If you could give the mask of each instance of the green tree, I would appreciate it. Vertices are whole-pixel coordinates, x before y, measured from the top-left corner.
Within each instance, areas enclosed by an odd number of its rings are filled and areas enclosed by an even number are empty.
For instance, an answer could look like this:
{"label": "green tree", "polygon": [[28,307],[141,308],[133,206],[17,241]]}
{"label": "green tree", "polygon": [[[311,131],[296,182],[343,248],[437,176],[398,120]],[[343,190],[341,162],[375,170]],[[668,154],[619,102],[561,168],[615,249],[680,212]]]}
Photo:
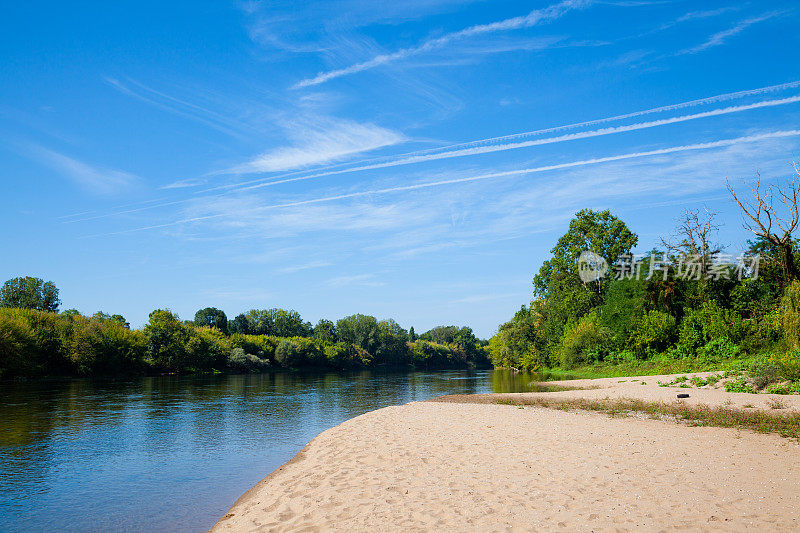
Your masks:
{"label": "green tree", "polygon": [[373,355],[379,343],[379,333],[378,322],[375,317],[361,314],[355,314],[338,320],[336,324],[336,328],[338,332],[339,340],[359,346]]}
{"label": "green tree", "polygon": [[338,339],[336,330],[336,326],[332,321],[325,319],[320,319],[319,321],[313,329],[313,337],[322,341],[336,343]]}
{"label": "green tree", "polygon": [[313,328],[310,323],[303,321],[298,311],[273,308],[272,309],[260,310],[255,309],[248,311],[246,317],[248,321],[250,333],[253,334],[270,335],[282,337],[307,337],[312,334]]}
{"label": "green tree", "polygon": [[237,333],[242,334],[247,334],[251,333],[250,328],[250,323],[247,318],[244,314],[241,313],[228,323],[228,328],[230,333],[235,334]]}
{"label": "green tree", "polygon": [[[97,321],[109,321],[117,323],[121,325],[126,328],[130,329],[130,324],[122,315],[118,314],[111,315],[102,311],[97,311],[91,318]],[[66,312],[61,313],[66,315]]]}
{"label": "green tree", "polygon": [[13,308],[24,308],[57,313],[60,302],[59,297],[59,291],[52,281],[45,282],[41,279],[33,277],[18,277],[6,281],[0,290],[0,307]]}
{"label": "green tree", "polygon": [[228,322],[226,314],[222,310],[212,307],[207,307],[196,312],[194,319],[194,325],[200,327],[206,326],[216,328],[224,334],[228,334]]}
{"label": "green tree", "polygon": [[591,251],[602,257],[610,267],[623,255],[629,253],[638,241],[638,236],[629,230],[626,224],[615,216],[608,210],[597,212],[587,208],[578,212],[571,221],[567,233],[562,236],[551,251],[553,257],[545,262],[534,279],[534,287],[537,296],[546,296],[556,278],[572,274],[573,281],[577,280],[577,260],[582,252]]}
{"label": "green tree", "polygon": [[455,326],[437,326],[419,336],[420,339],[440,344],[449,344],[454,342],[459,330],[459,328]]}
{"label": "green tree", "polygon": [[375,352],[375,360],[380,364],[395,365],[399,365],[407,361],[407,342],[408,336],[407,332],[392,319],[378,321],[378,345]]}
{"label": "green tree", "polygon": [[148,324],[143,328],[147,339],[147,350],[149,363],[160,371],[178,372],[184,369],[188,360],[187,347],[190,336],[189,330],[180,320],[177,315],[168,310],[159,309],[150,313]]}

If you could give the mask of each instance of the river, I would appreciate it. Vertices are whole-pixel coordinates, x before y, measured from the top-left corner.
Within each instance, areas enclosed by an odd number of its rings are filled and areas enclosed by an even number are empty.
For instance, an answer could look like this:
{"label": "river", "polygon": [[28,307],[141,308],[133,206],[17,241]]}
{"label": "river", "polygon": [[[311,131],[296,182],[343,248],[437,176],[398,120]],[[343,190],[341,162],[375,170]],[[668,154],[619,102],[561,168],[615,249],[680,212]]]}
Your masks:
{"label": "river", "polygon": [[72,530],[77,531],[204,531],[214,524],[243,492],[296,454],[317,434],[350,418],[381,407],[428,399],[442,394],[525,391],[532,377],[498,370],[479,371],[318,373],[286,373],[201,377],[151,377],[132,380],[62,380],[0,384],[0,531]]}

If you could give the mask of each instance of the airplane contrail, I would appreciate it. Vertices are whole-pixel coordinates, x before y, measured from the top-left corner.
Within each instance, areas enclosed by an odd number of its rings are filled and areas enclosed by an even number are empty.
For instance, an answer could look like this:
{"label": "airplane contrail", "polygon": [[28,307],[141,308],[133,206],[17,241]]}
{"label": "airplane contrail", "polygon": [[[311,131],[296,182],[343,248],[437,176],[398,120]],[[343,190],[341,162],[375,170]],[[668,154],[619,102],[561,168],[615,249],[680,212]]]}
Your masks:
{"label": "airplane contrail", "polygon": [[[242,183],[224,193],[217,195],[219,197],[232,193],[335,175],[413,164],[429,161],[504,151],[609,135],[645,129],[693,120],[757,109],[784,105],[800,102],[800,95],[780,99],[763,101],[737,106],[731,106],[693,114],[619,126],[513,143],[479,146],[423,155],[414,155],[377,163],[286,178],[272,177],[270,181],[258,180]],[[166,202],[65,221],[69,223],[87,221],[187,203],[193,201],[196,197]],[[219,190],[219,188],[205,190]]]}
{"label": "airplane contrail", "polygon": [[[243,211],[244,214],[258,213],[274,209],[293,207],[360,197],[388,194],[448,185],[539,173],[548,171],[600,164],[610,162],[690,151],[702,150],[770,139],[800,136],[800,130],[783,130],[727,139],[624,154],[529,168],[483,174],[475,176],[378,189],[369,190],[258,207]],[[167,223],[136,228],[110,233],[91,235],[85,237],[108,236],[142,231],[225,217],[228,214],[216,214],[183,219]]]}
{"label": "airplane contrail", "polygon": [[438,48],[456,40],[483,34],[512,30],[534,26],[540,23],[556,19],[572,10],[581,8],[589,4],[589,0],[565,0],[559,3],[549,6],[543,9],[537,9],[524,16],[515,17],[492,23],[476,25],[454,32],[448,33],[437,38],[427,40],[415,46],[398,50],[392,53],[378,55],[366,61],[354,64],[344,68],[319,73],[315,77],[302,80],[296,83],[293,88],[300,88],[322,84],[332,79],[360,72]]}

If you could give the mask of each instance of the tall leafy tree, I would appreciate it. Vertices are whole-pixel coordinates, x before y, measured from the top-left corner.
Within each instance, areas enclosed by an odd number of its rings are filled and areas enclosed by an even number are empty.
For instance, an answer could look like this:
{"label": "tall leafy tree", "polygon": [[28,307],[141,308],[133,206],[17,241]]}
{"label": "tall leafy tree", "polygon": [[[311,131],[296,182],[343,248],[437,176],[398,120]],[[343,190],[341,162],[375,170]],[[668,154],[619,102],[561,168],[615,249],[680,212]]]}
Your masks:
{"label": "tall leafy tree", "polygon": [[150,313],[148,322],[143,329],[147,340],[148,361],[156,368],[163,371],[179,371],[183,369],[188,359],[188,352],[187,347],[190,336],[189,331],[175,314],[168,310],[160,309]]}
{"label": "tall leafy tree", "polygon": [[45,282],[39,278],[27,276],[14,278],[6,281],[0,290],[0,307],[15,308],[25,308],[51,312],[57,312],[60,304],[59,291],[52,281]]}
{"label": "tall leafy tree", "polygon": [[629,253],[638,241],[638,236],[631,231],[624,222],[612,214],[609,210],[599,211],[585,209],[578,212],[571,221],[567,233],[562,236],[551,251],[553,257],[545,262],[534,279],[534,285],[536,296],[546,296],[553,283],[562,282],[566,277],[568,282],[578,282],[577,271],[577,260],[582,252],[591,251],[602,257],[610,267],[623,255]]}
{"label": "tall leafy tree", "polygon": [[356,314],[338,320],[336,324],[336,328],[341,341],[357,345],[370,353],[374,353],[379,343],[379,333],[378,322],[375,317],[361,314]]}
{"label": "tall leafy tree", "polygon": [[207,326],[216,328],[226,335],[228,332],[228,322],[226,314],[222,310],[212,307],[207,307],[196,312],[194,319],[194,325],[200,327]]}
{"label": "tall leafy tree", "polygon": [[326,342],[336,342],[338,338],[336,326],[332,321],[325,319],[320,319],[316,326],[314,326],[313,333],[313,337]]}
{"label": "tall leafy tree", "polygon": [[250,327],[250,323],[248,320],[246,314],[241,313],[228,323],[229,332],[232,333],[247,334],[251,333]]}

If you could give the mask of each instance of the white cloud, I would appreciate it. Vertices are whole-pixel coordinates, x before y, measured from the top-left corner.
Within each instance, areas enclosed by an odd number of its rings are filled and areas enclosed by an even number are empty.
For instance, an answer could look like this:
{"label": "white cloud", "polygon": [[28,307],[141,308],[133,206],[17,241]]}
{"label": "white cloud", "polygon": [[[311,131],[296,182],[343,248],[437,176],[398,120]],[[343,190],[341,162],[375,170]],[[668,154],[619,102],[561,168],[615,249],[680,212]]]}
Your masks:
{"label": "white cloud", "polygon": [[312,123],[308,121],[286,124],[285,127],[294,144],[269,151],[234,169],[237,172],[272,172],[306,168],[310,166],[344,160],[353,155],[404,142],[406,138],[400,133],[368,123],[364,124],[341,120],[319,119]]}
{"label": "white cloud", "polygon": [[731,28],[714,34],[705,42],[697,46],[679,51],[678,55],[699,53],[713,47],[721,45],[729,38],[738,34],[754,24],[770,19],[780,14],[777,12],[771,12],[758,17],[749,18],[740,22]]}
{"label": "white cloud", "polygon": [[334,287],[355,286],[375,287],[385,285],[385,283],[377,281],[374,274],[360,274],[362,275],[343,276],[335,277],[330,279],[326,282],[328,286]]}
{"label": "white cloud", "polygon": [[299,81],[294,87],[299,88],[322,84],[333,79],[371,69],[383,65],[437,49],[456,41],[481,35],[530,27],[559,18],[571,10],[582,8],[590,3],[586,0],[565,0],[546,8],[535,10],[524,16],[515,17],[492,23],[472,26],[459,31],[448,33],[440,37],[427,40],[413,47],[402,49],[392,53],[377,55],[370,59],[344,68],[321,72],[317,76]]}
{"label": "white cloud", "polygon": [[140,180],[137,176],[123,171],[91,165],[52,150],[36,145],[30,145],[29,150],[32,158],[43,164],[52,168],[85,189],[94,194],[103,195],[111,195],[120,193],[128,190]]}
{"label": "white cloud", "polygon": [[289,266],[278,269],[278,272],[283,273],[291,273],[330,266],[333,264],[328,261],[312,261],[307,263]]}
{"label": "white cloud", "polygon": [[[429,208],[407,209],[412,203],[397,202],[378,205],[372,203],[376,197],[414,191],[424,191],[450,185],[489,182],[497,183],[502,178],[519,177],[554,171],[570,171],[612,163],[641,160],[670,161],[674,156],[765,142],[776,142],[800,136],[800,130],[788,130],[753,134],[735,138],[592,158],[542,166],[455,177],[406,185],[366,190],[267,204],[254,195],[237,198],[202,199],[194,208],[184,212],[184,218],[169,222],[120,231],[114,234],[128,233],[212,221],[220,225],[237,228],[257,224],[264,230],[278,235],[277,228],[289,234],[305,231],[348,230],[370,230],[391,229],[403,224],[410,225],[411,220],[428,223],[429,218],[440,212]],[[639,180],[626,183],[606,184],[607,177],[593,177],[594,181],[575,185],[583,191],[582,198],[592,198],[601,194],[608,196],[617,191],[626,195],[658,190],[670,191],[674,185]],[[556,190],[546,202],[559,205],[578,196],[570,193],[570,182],[550,183]],[[360,200],[365,201],[342,208],[335,207],[342,200]],[[549,186],[545,183],[538,186],[539,193],[545,194]]]}

